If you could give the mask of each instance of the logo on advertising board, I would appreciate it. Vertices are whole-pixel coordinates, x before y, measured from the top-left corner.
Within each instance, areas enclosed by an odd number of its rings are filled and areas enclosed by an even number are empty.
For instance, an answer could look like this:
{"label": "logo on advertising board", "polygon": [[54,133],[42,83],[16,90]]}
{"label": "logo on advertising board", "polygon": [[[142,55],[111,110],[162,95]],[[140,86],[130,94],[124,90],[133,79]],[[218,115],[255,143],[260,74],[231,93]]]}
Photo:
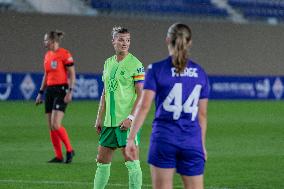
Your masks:
{"label": "logo on advertising board", "polygon": [[30,74],[27,74],[24,78],[20,86],[20,89],[25,99],[30,99],[36,87]]}
{"label": "logo on advertising board", "polygon": [[277,77],[274,82],[273,87],[272,85],[272,90],[276,98],[277,99],[281,99],[282,96],[284,91],[284,87],[282,82],[280,78],[278,77]]}
{"label": "logo on advertising board", "polygon": [[2,83],[1,79],[2,80],[1,78],[0,82],[0,100],[7,100],[9,97],[10,96],[13,84],[12,83],[12,74],[5,74],[5,78],[6,77],[4,82]]}
{"label": "logo on advertising board", "polygon": [[99,84],[97,80],[98,79],[92,78],[86,78],[82,75],[78,75],[80,76],[76,79],[76,83],[74,89],[73,96],[76,98],[98,98],[99,96]]}
{"label": "logo on advertising board", "polygon": [[270,82],[268,78],[264,78],[266,79],[258,81],[255,84],[256,91],[257,93],[257,97],[262,98],[267,98],[269,96],[270,88]]}
{"label": "logo on advertising board", "polygon": [[253,97],[255,96],[255,92],[253,83],[251,82],[214,82],[216,83],[212,83],[212,91],[221,95],[222,95],[225,93],[235,97],[241,96],[244,97]]}

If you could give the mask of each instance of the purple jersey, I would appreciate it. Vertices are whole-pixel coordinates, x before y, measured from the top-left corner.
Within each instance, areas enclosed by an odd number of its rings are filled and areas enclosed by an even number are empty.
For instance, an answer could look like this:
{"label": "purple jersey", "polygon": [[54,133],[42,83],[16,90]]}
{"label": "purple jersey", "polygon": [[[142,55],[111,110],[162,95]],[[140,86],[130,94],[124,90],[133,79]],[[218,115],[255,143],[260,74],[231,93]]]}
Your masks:
{"label": "purple jersey", "polygon": [[190,60],[187,65],[183,73],[177,74],[173,65],[171,57],[168,58],[159,62],[149,65],[144,85],[144,89],[155,91],[156,94],[155,99],[155,103],[156,109],[152,132],[151,141],[161,141],[173,144],[186,149],[202,149],[201,130],[198,119],[198,100],[208,98],[209,94],[209,87],[207,75],[203,69],[197,64]]}

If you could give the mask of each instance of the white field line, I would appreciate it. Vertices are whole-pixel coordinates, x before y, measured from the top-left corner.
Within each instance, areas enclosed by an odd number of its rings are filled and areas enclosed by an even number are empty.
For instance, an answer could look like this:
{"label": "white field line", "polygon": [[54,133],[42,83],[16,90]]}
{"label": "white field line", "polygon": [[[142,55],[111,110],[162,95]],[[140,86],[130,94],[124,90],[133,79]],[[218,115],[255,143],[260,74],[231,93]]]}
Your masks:
{"label": "white field line", "polygon": [[[0,182],[0,184],[5,184],[9,183],[16,184],[37,184],[54,185],[82,185],[80,186],[89,185],[93,185],[93,183],[91,182],[81,182],[63,181],[52,181],[36,180],[38,181],[32,180],[21,180],[5,179],[1,179]],[[112,183],[108,183],[108,186],[119,187],[128,187],[128,185],[126,184]],[[225,188],[215,187],[208,187],[205,189],[232,189],[234,188],[223,187]],[[143,184],[143,188],[151,188],[152,186],[153,185],[147,184]],[[172,188],[183,188],[183,186],[175,186]],[[239,189],[247,189],[245,188],[236,188]]]}
{"label": "white field line", "polygon": [[[88,185],[90,186],[94,184],[91,182],[82,182],[64,181],[52,181],[36,180],[38,181],[32,180],[18,180],[6,179],[8,180],[2,179],[4,180],[0,180],[0,184],[6,183],[21,184],[33,184],[37,185],[37,184],[54,185],[77,185],[84,186]],[[109,186],[118,187],[128,187],[128,185],[127,184],[111,183],[106,184]],[[143,187],[150,188],[151,188],[151,185],[147,184],[143,184]]]}

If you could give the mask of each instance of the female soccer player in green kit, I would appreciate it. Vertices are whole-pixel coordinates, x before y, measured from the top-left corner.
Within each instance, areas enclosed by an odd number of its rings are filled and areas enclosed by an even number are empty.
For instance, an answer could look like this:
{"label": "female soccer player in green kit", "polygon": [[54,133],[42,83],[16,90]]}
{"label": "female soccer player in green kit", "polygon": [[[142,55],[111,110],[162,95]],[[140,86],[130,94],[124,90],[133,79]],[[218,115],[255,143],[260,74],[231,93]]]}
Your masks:
{"label": "female soccer player in green kit", "polygon": [[112,43],[116,54],[109,58],[105,61],[103,75],[104,89],[101,96],[99,108],[95,125],[97,131],[100,135],[97,159],[97,168],[94,183],[94,189],[104,189],[107,184],[110,174],[110,169],[112,157],[115,149],[120,148],[124,157],[129,176],[129,189],[140,189],[142,185],[142,174],[138,154],[138,146],[140,139],[140,133],[138,133],[135,140],[136,144],[135,153],[135,157],[131,158],[126,155],[125,149],[127,138],[137,105],[140,100],[143,87],[144,75],[144,68],[141,62],[129,52],[130,40],[130,33],[126,28],[118,27],[114,27],[112,31]]}

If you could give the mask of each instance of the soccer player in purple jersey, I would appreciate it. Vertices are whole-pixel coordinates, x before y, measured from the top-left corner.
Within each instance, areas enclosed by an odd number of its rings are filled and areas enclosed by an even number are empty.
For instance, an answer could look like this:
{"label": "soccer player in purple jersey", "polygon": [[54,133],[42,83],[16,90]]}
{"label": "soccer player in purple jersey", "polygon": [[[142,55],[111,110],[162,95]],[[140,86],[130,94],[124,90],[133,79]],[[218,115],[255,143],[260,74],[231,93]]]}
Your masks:
{"label": "soccer player in purple jersey", "polygon": [[205,141],[207,122],[207,108],[209,92],[209,86],[207,76],[205,72],[200,66],[189,59],[189,49],[191,45],[191,29],[186,25],[177,23],[171,26],[168,30],[166,40],[169,52],[169,57],[156,63],[149,65],[142,94],[142,99],[135,114],[135,118],[129,135],[126,150],[127,153],[130,157],[135,155],[135,137],[141,126],[151,106],[152,101],[155,97],[155,105],[156,109],[149,149],[148,159],[151,169],[153,189],[171,189],[173,184],[173,176],[175,171],[181,175],[185,189],[204,189],[203,181],[204,167],[207,156],[206,154]]}

